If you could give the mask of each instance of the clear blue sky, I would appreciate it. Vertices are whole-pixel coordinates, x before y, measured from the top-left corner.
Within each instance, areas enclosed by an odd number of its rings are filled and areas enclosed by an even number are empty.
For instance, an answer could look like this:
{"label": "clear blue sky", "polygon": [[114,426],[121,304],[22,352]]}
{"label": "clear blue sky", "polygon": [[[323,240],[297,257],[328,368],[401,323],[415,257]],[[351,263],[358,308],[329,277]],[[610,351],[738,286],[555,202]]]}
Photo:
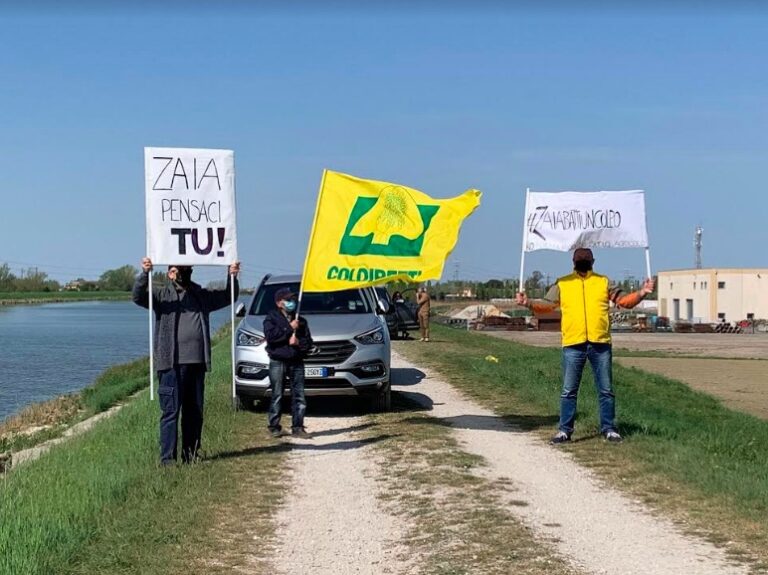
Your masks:
{"label": "clear blue sky", "polygon": [[[254,283],[267,271],[301,270],[322,168],[409,185],[436,197],[452,197],[473,186],[484,192],[482,205],[465,225],[443,278],[453,277],[457,261],[461,278],[517,277],[525,191],[645,189],[653,270],[692,267],[694,226],[703,225],[705,267],[766,267],[768,130],[768,10],[744,3],[721,9],[651,3],[644,8],[603,10],[593,3],[577,11],[558,4],[542,12],[532,2],[509,9],[490,3],[409,8],[407,2],[376,10],[335,8],[322,10],[303,5],[223,3],[220,13],[196,4],[167,3],[163,11],[143,2],[117,12],[84,3],[69,13],[49,3],[17,12],[4,7],[0,22],[0,260],[17,269],[35,264],[55,278],[96,277],[105,269],[138,262],[145,250],[143,146],[216,147],[236,150],[239,249],[246,283]],[[616,278],[644,275],[644,255],[638,250],[597,251],[597,269]],[[570,270],[568,253],[536,252],[527,255],[526,268],[555,276]]]}

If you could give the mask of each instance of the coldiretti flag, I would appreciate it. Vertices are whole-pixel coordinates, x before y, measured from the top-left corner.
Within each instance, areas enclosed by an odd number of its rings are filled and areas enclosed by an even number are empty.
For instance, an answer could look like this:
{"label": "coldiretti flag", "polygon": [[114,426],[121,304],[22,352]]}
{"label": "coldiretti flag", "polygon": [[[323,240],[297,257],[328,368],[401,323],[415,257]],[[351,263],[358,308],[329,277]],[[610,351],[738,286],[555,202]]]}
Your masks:
{"label": "coldiretti flag", "polygon": [[396,279],[416,282],[440,278],[446,258],[456,244],[461,223],[479,205],[481,193],[476,190],[469,190],[459,197],[445,200],[436,200],[414,189],[392,183],[361,179],[348,175],[326,170],[323,176],[303,274],[302,291],[333,291],[379,284]]}

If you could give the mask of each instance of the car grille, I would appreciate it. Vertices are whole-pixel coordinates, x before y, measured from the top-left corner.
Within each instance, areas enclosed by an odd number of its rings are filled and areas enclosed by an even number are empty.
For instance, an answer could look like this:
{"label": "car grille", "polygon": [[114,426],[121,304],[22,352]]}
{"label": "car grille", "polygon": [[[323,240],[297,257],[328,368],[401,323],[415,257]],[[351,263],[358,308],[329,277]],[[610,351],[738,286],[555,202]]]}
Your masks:
{"label": "car grille", "polygon": [[357,347],[351,342],[347,340],[340,341],[333,341],[315,342],[316,353],[312,353],[305,358],[305,364],[313,364],[330,365],[343,363],[350,357]]}

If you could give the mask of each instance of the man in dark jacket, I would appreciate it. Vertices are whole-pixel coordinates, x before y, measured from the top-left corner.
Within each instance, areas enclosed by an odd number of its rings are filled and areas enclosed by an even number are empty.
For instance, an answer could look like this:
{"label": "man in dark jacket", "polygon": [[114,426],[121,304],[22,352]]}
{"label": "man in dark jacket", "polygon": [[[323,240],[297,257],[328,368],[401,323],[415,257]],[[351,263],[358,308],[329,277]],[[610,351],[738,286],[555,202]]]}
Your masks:
{"label": "man in dark jacket", "polygon": [[[195,459],[200,448],[203,417],[205,372],[211,369],[211,350],[209,313],[230,305],[231,286],[230,281],[234,281],[235,299],[239,292],[238,279],[239,261],[229,266],[226,289],[213,290],[206,289],[191,281],[192,267],[172,264],[168,269],[169,285],[153,289],[153,310],[156,317],[153,354],[159,382],[158,396],[161,409],[160,432],[161,464],[172,464],[177,459],[177,437],[179,415],[182,420],[182,462],[189,463]],[[148,275],[152,270],[152,261],[146,257],[141,262],[142,271],[136,279],[133,289],[133,302],[142,307],[149,308]]]}
{"label": "man in dark jacket", "polygon": [[272,437],[279,437],[283,432],[280,424],[281,412],[281,403],[285,376],[289,377],[291,382],[292,410],[292,436],[310,438],[304,427],[304,417],[306,409],[306,402],[304,390],[304,358],[313,345],[310,331],[305,318],[296,319],[297,296],[287,287],[276,290],[275,299],[277,309],[269,311],[263,323],[264,332],[267,343],[266,349],[270,358],[269,375],[272,395],[268,415],[268,427]]}

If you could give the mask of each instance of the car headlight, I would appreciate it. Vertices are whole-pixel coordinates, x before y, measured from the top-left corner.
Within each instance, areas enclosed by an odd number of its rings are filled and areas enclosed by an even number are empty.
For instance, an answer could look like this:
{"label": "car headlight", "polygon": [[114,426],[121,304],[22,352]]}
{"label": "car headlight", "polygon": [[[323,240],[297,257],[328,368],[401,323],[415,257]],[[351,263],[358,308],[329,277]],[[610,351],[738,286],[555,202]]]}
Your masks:
{"label": "car headlight", "polygon": [[266,340],[263,336],[255,334],[242,330],[238,330],[237,335],[237,345],[242,346],[257,346],[262,344]]}
{"label": "car headlight", "polygon": [[366,332],[355,337],[355,340],[362,344],[366,345],[375,344],[382,344],[385,342],[383,328],[379,327],[371,331]]}

